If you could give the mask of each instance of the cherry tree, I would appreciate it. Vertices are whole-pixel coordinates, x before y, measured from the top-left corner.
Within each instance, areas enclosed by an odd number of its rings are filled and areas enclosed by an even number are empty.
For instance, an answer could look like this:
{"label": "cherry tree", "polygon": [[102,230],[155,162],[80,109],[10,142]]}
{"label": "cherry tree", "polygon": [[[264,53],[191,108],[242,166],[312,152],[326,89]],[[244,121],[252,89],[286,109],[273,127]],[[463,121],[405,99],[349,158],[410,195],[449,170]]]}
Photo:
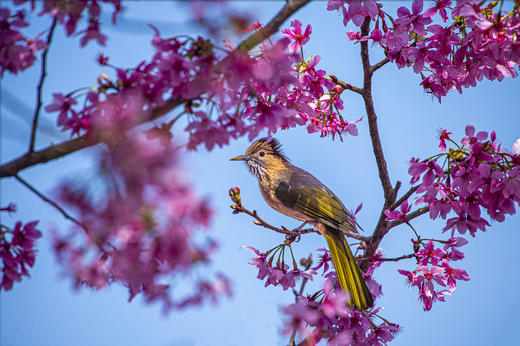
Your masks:
{"label": "cherry tree", "polygon": [[[322,10],[336,12],[346,29],[337,40],[359,51],[362,63],[357,67],[363,74],[361,86],[342,78],[346,71],[324,71],[323,62],[328,58],[306,50],[313,37],[313,23],[303,23],[296,16],[311,1],[295,0],[283,3],[270,20],[264,22],[234,8],[232,4],[207,2],[187,4],[195,21],[208,33],[204,36],[179,35],[167,38],[150,22],[152,54],[134,66],[113,66],[109,55],[98,54],[97,65],[112,72],[94,75],[95,85],[79,85],[73,90],[52,90],[52,99],[43,99],[49,54],[56,30],[61,29],[81,47],[108,44],[101,17],[108,12],[115,26],[128,4],[118,0],[52,1],[16,1],[1,9],[0,75],[21,75],[36,64],[40,67],[35,106],[26,151],[0,165],[0,179],[12,178],[69,219],[69,229],[46,229],[35,219],[0,224],[1,290],[8,291],[31,275],[42,233],[52,232],[54,254],[74,286],[102,289],[115,283],[127,287],[129,300],[141,294],[147,302],[159,302],[166,313],[231,296],[231,280],[224,270],[208,270],[218,246],[215,238],[201,231],[209,227],[215,207],[196,192],[196,182],[185,177],[186,152],[211,151],[243,136],[250,140],[295,127],[305,127],[309,135],[337,141],[359,135],[358,124],[366,122],[372,146],[372,156],[376,164],[384,202],[372,228],[361,224],[365,232],[355,236],[354,250],[376,305],[364,312],[349,308],[347,295],[336,289],[336,278],[329,251],[319,248],[300,259],[294,255],[300,239],[316,231],[308,228],[300,233],[272,225],[248,204],[238,187],[229,187],[232,213],[249,215],[257,225],[281,234],[280,242],[264,250],[253,244],[242,244],[253,253],[251,262],[265,286],[278,286],[295,300],[282,309],[285,323],[279,328],[291,344],[309,345],[325,341],[334,344],[388,344],[401,330],[399,322],[386,319],[380,299],[385,282],[377,282],[373,274],[388,262],[400,262],[396,278],[406,280],[425,312],[455,293],[459,283],[471,279],[460,263],[472,239],[515,213],[520,200],[520,144],[503,145],[494,129],[476,129],[469,118],[465,129],[439,129],[437,149],[409,159],[408,175],[392,180],[385,156],[373,93],[373,77],[383,68],[391,65],[417,73],[419,87],[439,103],[450,93],[461,93],[485,80],[497,81],[518,76],[520,7],[519,2],[439,0],[429,4],[416,0],[390,12],[385,3],[372,0],[332,0],[323,3]],[[23,177],[23,170],[42,164],[52,165],[59,159],[96,145],[100,149],[94,153],[100,187],[94,192],[87,186],[71,181],[57,181],[53,193],[46,193]],[[390,258],[381,243],[398,226],[411,229],[410,251]],[[36,148],[43,114],[54,118],[58,128],[70,138]],[[414,226],[417,218],[428,216],[445,224],[434,237],[427,236]],[[366,114],[354,118],[346,106],[346,93],[360,97]],[[48,28],[37,36],[27,36],[25,29],[37,20],[47,20]],[[3,214],[16,215],[16,196],[9,196],[0,209]],[[173,276],[187,285],[180,291],[167,283]],[[220,12],[224,21],[208,20],[208,12]],[[239,32],[248,34],[243,40],[235,39]],[[362,204],[351,212],[355,217],[362,209]]]}

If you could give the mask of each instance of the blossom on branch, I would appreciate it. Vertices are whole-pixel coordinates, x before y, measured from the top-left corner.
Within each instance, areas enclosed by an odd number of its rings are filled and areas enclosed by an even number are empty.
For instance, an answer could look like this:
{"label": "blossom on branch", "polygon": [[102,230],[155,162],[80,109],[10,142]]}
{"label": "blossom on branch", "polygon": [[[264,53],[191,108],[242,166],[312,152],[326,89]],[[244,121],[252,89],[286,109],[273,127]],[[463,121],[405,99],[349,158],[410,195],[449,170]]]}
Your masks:
{"label": "blossom on branch", "polygon": [[297,19],[295,18],[291,20],[291,27],[288,29],[283,29],[279,32],[283,34],[292,41],[289,45],[289,50],[292,52],[298,52],[302,46],[306,44],[309,40],[312,32],[312,28],[310,24],[306,26],[305,31],[303,31],[303,24]]}
{"label": "blossom on branch", "polygon": [[[502,222],[507,214],[513,215],[516,211],[515,204],[520,204],[520,163],[514,160],[514,157],[502,151],[494,133],[490,135],[485,131],[476,132],[473,126],[467,125],[466,130],[466,135],[461,141],[461,146],[451,149],[446,153],[437,155],[430,159],[421,161],[412,158],[408,174],[412,175],[411,184],[416,183],[422,177],[422,181],[416,192],[422,194],[417,200],[417,204],[424,203],[428,204],[431,218],[436,218],[440,216],[445,219],[451,210],[457,215],[448,219],[444,231],[451,230],[452,236],[456,230],[462,235],[468,230],[473,237],[478,229],[484,231],[491,224],[482,216],[481,209],[485,210],[491,220]],[[447,167],[444,171],[436,162],[441,158],[447,159]]]}
{"label": "blossom on branch", "polygon": [[23,28],[29,25],[25,20],[25,11],[19,11],[12,15],[9,9],[5,8],[0,8],[0,77],[3,77],[4,72],[8,71],[15,74],[28,68],[36,61],[36,52],[46,47],[45,42],[40,39],[39,36],[32,40],[24,36],[18,29]]}
{"label": "blossom on branch", "polygon": [[[218,296],[231,294],[227,277],[218,273],[214,282],[207,278],[189,280],[192,267],[205,267],[216,248],[216,243],[210,239],[199,241],[194,239],[199,229],[208,227],[212,212],[206,200],[198,198],[186,182],[179,167],[179,150],[171,145],[159,145],[158,139],[147,140],[137,133],[117,140],[99,159],[106,185],[101,196],[91,197],[81,186],[63,183],[59,191],[59,200],[67,206],[76,210],[81,227],[73,227],[68,233],[56,232],[54,238],[54,249],[68,276],[73,279],[75,287],[86,286],[99,289],[116,282],[128,287],[130,299],[141,292],[148,302],[159,301],[163,303],[164,311],[199,304],[207,300],[214,301]],[[183,297],[173,292],[168,283],[173,278],[186,285],[193,285],[196,294]]]}
{"label": "blossom on branch", "polygon": [[[1,262],[0,267],[1,272],[0,281],[0,290],[9,291],[15,282],[20,282],[23,276],[29,277],[28,267],[33,267],[35,260],[36,251],[35,246],[36,240],[43,235],[36,227],[39,221],[34,221],[24,224],[18,220],[13,229],[8,228],[4,225],[0,225],[0,258]],[[6,207],[5,211],[9,211]]]}

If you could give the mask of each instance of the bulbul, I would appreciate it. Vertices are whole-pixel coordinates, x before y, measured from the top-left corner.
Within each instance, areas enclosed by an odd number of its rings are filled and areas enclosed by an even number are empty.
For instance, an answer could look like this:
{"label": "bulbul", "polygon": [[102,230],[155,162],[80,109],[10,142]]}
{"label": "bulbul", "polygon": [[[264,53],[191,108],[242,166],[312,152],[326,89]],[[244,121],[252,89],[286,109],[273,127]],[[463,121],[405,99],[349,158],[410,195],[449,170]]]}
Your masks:
{"label": "bulbul", "polygon": [[236,161],[245,161],[249,169],[257,178],[261,194],[269,206],[283,214],[311,225],[321,233],[326,239],[341,288],[350,296],[349,304],[359,310],[366,309],[373,305],[373,298],[356,263],[345,238],[345,233],[357,233],[353,218],[336,195],[322,183],[312,175],[304,170],[293,165],[283,153],[279,142],[275,139],[261,138],[250,145],[245,154],[230,159]]}

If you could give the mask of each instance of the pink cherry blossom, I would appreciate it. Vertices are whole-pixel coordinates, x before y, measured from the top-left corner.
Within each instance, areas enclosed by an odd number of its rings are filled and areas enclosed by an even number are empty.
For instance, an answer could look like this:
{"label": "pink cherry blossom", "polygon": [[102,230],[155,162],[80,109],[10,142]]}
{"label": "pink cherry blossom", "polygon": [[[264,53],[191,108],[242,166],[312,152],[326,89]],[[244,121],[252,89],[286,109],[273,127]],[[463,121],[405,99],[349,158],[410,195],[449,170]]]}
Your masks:
{"label": "pink cherry blossom", "polygon": [[257,277],[260,281],[267,277],[265,284],[265,288],[270,285],[275,286],[280,285],[285,290],[295,287],[297,281],[301,278],[305,278],[313,281],[313,276],[317,274],[314,269],[301,270],[299,267],[294,267],[291,271],[289,266],[282,261],[282,263],[278,263],[274,266],[272,265],[273,259],[268,260],[267,257],[270,253],[261,253],[256,249],[250,246],[243,246],[248,250],[252,251],[255,255],[250,264],[258,268],[258,273]]}
{"label": "pink cherry blossom", "polygon": [[384,212],[386,216],[386,220],[389,221],[397,219],[403,221],[403,222],[407,222],[406,216],[409,211],[410,213],[411,207],[412,206],[408,204],[408,201],[404,201],[401,205],[399,210],[385,210]]}
{"label": "pink cherry blossom", "polygon": [[[140,294],[149,302],[161,301],[165,312],[209,301],[215,301],[219,296],[231,294],[228,278],[217,272],[214,279],[206,277],[199,279],[191,275],[190,268],[204,266],[216,248],[215,242],[196,235],[200,229],[208,227],[212,212],[206,200],[197,196],[186,182],[179,167],[179,149],[172,145],[157,145],[158,139],[146,140],[143,135],[134,134],[120,140],[119,144],[111,147],[103,153],[100,162],[106,175],[103,180],[108,185],[101,196],[90,196],[87,191],[75,185],[65,183],[60,187],[58,197],[63,205],[76,210],[81,226],[72,228],[69,232],[54,232],[54,247],[56,256],[63,265],[68,276],[72,278],[75,287],[87,286],[98,289],[114,283],[120,283],[129,288],[129,300]],[[186,286],[192,285],[196,294],[183,297],[175,293],[164,278],[178,277]],[[146,166],[135,165],[138,162],[147,162]],[[86,245],[78,246],[78,241]]]}
{"label": "pink cherry blossom", "polygon": [[296,52],[309,41],[310,35],[312,32],[312,28],[310,24],[306,26],[305,31],[303,31],[303,24],[297,19],[295,18],[291,20],[291,27],[288,29],[283,29],[279,31],[292,41],[289,46],[290,52]]}
{"label": "pink cherry blossom", "polygon": [[25,12],[19,11],[12,15],[8,8],[0,8],[0,76],[1,78],[6,70],[14,74],[29,68],[36,60],[35,53],[46,47],[45,42],[41,40],[39,36],[31,40],[23,35],[19,30],[29,24],[24,20]]}
{"label": "pink cherry blossom", "polygon": [[441,151],[445,151],[446,149],[446,140],[450,139],[451,132],[446,131],[445,129],[440,132],[439,137],[440,141],[439,148]]}
{"label": "pink cherry blossom", "polygon": [[334,10],[341,10],[343,17],[343,25],[347,25],[351,21],[357,26],[361,26],[365,17],[368,16],[372,19],[375,19],[379,12],[377,4],[375,0],[329,0],[327,4],[327,10],[331,11]]}
{"label": "pink cherry blossom", "polygon": [[429,240],[424,249],[419,250],[416,254],[416,258],[418,259],[418,264],[424,266],[430,263],[435,266],[438,264],[445,255],[445,251],[441,249],[434,247],[434,242],[431,240]]}
{"label": "pink cherry blossom", "polygon": [[512,150],[515,155],[520,155],[520,139],[517,140],[513,143]]}
{"label": "pink cherry blossom", "polygon": [[20,282],[24,276],[29,277],[29,273],[28,268],[34,266],[36,251],[35,246],[36,240],[43,235],[36,227],[39,221],[34,221],[24,224],[19,220],[12,229],[0,224],[0,256],[1,262],[0,267],[1,271],[0,282],[0,290],[9,291],[15,282]]}

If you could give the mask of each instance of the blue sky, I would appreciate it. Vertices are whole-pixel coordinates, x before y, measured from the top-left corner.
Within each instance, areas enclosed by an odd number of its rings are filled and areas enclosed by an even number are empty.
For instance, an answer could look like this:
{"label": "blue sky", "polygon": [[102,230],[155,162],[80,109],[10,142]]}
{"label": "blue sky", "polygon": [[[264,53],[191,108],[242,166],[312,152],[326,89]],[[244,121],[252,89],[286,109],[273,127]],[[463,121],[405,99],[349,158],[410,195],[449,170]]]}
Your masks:
{"label": "blue sky", "polygon": [[[270,209],[261,198],[256,182],[243,165],[228,161],[230,157],[243,153],[250,142],[242,138],[221,149],[188,153],[186,166],[199,193],[210,197],[216,213],[210,232],[221,244],[212,266],[226,272],[234,282],[234,296],[216,307],[206,306],[162,316],[159,306],[145,304],[138,298],[128,304],[126,288],[116,286],[97,292],[86,289],[74,291],[69,279],[63,278],[50,247],[50,229],[64,229],[70,225],[55,211],[12,179],[1,182],[1,205],[12,201],[18,204],[19,212],[12,216],[1,215],[3,224],[39,219],[44,236],[39,242],[39,250],[32,276],[0,296],[0,345],[6,346],[53,345],[238,345],[284,345],[289,339],[278,334],[281,324],[280,306],[294,301],[292,294],[273,287],[266,288],[256,278],[256,270],[247,263],[252,254],[241,246],[250,245],[264,251],[281,242],[281,236],[253,225],[247,216],[230,214],[227,191],[232,186],[240,186],[246,207],[258,210],[271,224],[295,227],[298,223]],[[404,328],[393,345],[468,345],[515,345],[520,303],[515,289],[520,283],[517,273],[520,216],[516,215],[501,223],[495,223],[484,233],[480,232],[464,249],[466,258],[458,265],[468,271],[472,281],[462,283],[446,303],[435,304],[431,312],[423,312],[415,291],[405,286],[403,277],[397,273],[397,268],[414,269],[414,260],[385,264],[374,274],[383,287],[383,315]],[[413,156],[427,157],[437,151],[437,128],[448,128],[457,139],[463,136],[465,124],[472,124],[479,130],[495,130],[504,147],[509,148],[520,135],[517,79],[507,79],[502,83],[483,81],[478,87],[451,94],[440,104],[418,86],[420,78],[408,69],[400,70],[389,64],[377,72],[374,78],[374,100],[391,179],[408,182],[408,159]],[[65,38],[62,27],[57,28],[56,39],[49,53],[49,76],[45,85],[44,102],[48,103],[54,91],[68,91],[93,84],[102,70],[94,63],[97,53],[105,52],[116,66],[132,66],[153,53],[150,41],[152,33],[145,23],[155,23],[165,36],[197,31],[185,23],[184,12],[169,2],[128,2],[123,29],[115,29],[108,23],[103,28],[110,36],[105,49],[91,43],[84,49],[79,49],[79,39]],[[365,205],[357,217],[367,231],[376,224],[382,204],[382,193],[371,148],[366,118],[359,125],[359,137],[345,137],[343,142],[308,134],[303,127],[277,133],[291,161],[312,173],[332,189],[349,208]],[[354,85],[361,85],[359,48],[346,40],[344,27],[338,14],[325,11],[326,3],[320,1],[307,6],[296,15],[304,24],[313,23],[313,34],[305,49],[306,55],[322,55],[320,67]],[[17,76],[6,75],[2,80],[1,157],[3,163],[26,150],[39,65]],[[22,176],[45,192],[51,192],[62,177],[87,177],[92,167],[92,148],[77,154],[23,171]],[[392,229],[381,245],[388,258],[409,253],[411,233],[406,227]],[[54,128],[55,116],[43,113],[41,122],[43,131],[36,144],[44,146],[67,138]],[[251,8],[264,24],[282,4],[275,2],[232,2],[236,6]],[[344,118],[353,120],[365,115],[360,95],[344,92]],[[439,236],[443,223],[424,216],[413,224],[424,236]],[[301,257],[326,244],[320,236],[308,235],[295,248],[296,256]],[[39,33],[50,24],[38,19],[31,32]],[[186,124],[178,123],[175,130],[178,135]],[[396,2],[384,6],[397,7]]]}

